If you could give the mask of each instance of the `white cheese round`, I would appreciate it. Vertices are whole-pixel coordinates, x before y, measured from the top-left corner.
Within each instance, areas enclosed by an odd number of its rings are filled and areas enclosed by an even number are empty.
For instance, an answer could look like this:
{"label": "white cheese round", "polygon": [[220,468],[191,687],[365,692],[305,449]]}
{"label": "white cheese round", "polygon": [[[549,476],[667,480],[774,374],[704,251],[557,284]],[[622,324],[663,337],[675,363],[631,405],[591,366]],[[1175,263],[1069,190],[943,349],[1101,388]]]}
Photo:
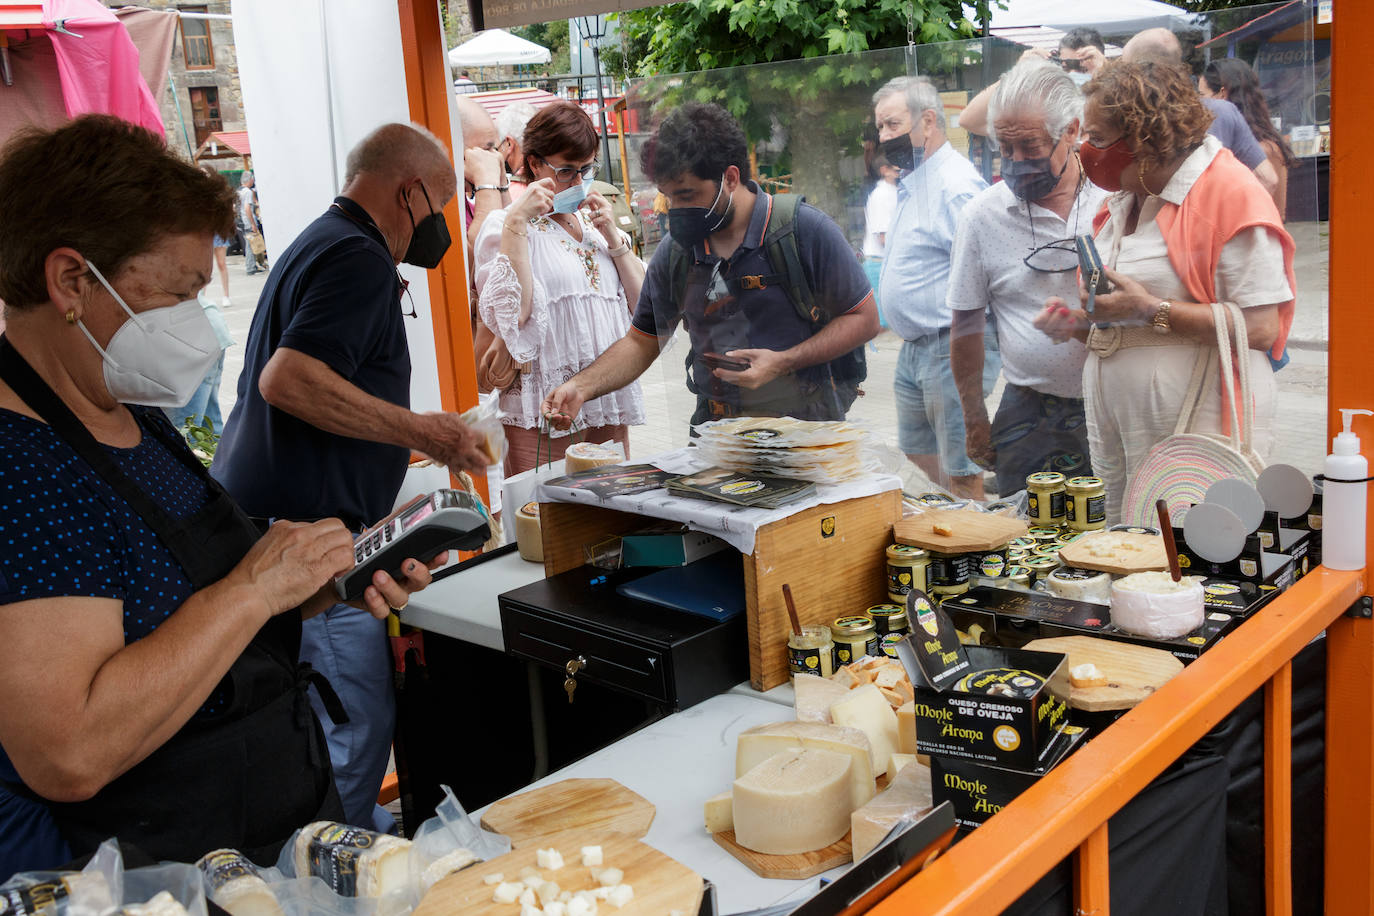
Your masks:
{"label": "white cheese round", "polygon": [[565,469],[568,474],[601,466],[620,463],[623,459],[621,452],[614,445],[580,442],[569,446],[565,453]]}
{"label": "white cheese round", "polygon": [[775,754],[737,779],[733,787],[733,810],[736,841],[745,848],[764,854],[784,855],[804,853],[824,848],[843,838],[850,828],[850,779],[851,757],[830,751],[797,749]]}
{"label": "white cheese round", "polygon": [[1110,575],[1104,572],[1068,567],[1062,567],[1052,571],[1046,579],[1047,587],[1051,593],[1061,597],[1077,600],[1108,602],[1110,597],[1112,579]]}
{"label": "white cheese round", "polygon": [[1175,583],[1168,572],[1140,572],[1124,577],[1113,583],[1111,595],[1111,619],[1114,624],[1127,632],[1152,638],[1171,639],[1186,635],[1202,625],[1204,617],[1204,591],[1197,577],[1185,577]]}

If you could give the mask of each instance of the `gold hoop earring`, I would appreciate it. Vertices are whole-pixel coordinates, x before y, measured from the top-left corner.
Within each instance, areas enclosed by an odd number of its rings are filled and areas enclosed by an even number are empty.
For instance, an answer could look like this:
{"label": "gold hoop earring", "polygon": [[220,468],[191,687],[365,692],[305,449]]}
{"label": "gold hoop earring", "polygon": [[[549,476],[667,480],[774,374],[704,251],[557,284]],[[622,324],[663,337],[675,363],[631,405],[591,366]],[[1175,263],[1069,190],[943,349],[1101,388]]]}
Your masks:
{"label": "gold hoop earring", "polygon": [[75,309],[69,309],[65,316],[66,323],[70,325],[75,325],[77,321],[77,317]]}

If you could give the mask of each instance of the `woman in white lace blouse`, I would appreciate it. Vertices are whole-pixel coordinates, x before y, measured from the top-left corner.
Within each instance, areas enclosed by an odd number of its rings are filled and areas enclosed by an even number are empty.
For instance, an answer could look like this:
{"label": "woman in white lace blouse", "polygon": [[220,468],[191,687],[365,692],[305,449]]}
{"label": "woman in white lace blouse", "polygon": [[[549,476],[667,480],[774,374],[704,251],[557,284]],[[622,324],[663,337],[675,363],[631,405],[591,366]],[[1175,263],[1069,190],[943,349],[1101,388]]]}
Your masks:
{"label": "woman in white lace blouse", "polygon": [[[614,225],[610,204],[598,192],[585,193],[583,183],[595,174],[598,138],[589,116],[575,104],[560,100],[541,109],[527,124],[523,141],[525,172],[535,179],[508,209],[491,213],[482,225],[474,248],[480,319],[506,344],[513,359],[523,366],[518,379],[499,396],[509,447],[505,470],[507,476],[533,467],[540,448],[540,405],[545,396],[586,366],[626,333],[644,276],[644,265],[631,250],[629,238]],[[628,426],[644,423],[643,396],[638,382],[589,402],[581,409],[589,442],[623,442],[628,457]],[[554,430],[541,452],[560,458],[574,438]]]}

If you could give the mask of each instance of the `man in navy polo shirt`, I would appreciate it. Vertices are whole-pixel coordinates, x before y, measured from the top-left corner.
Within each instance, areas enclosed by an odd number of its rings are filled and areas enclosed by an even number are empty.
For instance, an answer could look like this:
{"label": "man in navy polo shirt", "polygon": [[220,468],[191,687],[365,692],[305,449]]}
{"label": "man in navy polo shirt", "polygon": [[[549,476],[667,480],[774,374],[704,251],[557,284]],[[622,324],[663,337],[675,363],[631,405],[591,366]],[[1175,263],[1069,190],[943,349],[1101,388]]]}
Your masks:
{"label": "man in navy polo shirt", "polygon": [[[452,413],[415,413],[409,409],[411,367],[402,311],[402,283],[396,267],[402,262],[435,268],[450,243],[441,209],[456,193],[457,180],[445,149],[433,136],[406,124],[387,124],[373,131],[348,154],[344,191],[281,255],[261,295],[250,331],[236,403],[216,452],[212,473],[250,515],[298,520],[339,517],[356,532],[391,513],[413,449],[458,469],[478,470],[488,463],[478,448],[479,437]],[[301,657],[327,676],[343,702],[350,721],[334,724],[316,696],[312,698],[326,733],[336,780],[349,823],[388,831],[392,819],[374,804],[386,769],[394,725],[394,701],[385,623],[352,606],[341,604],[304,622]]]}
{"label": "man in navy polo shirt", "polygon": [[644,167],[669,202],[669,234],[651,259],[629,331],[594,362],[548,396],[542,410],[556,425],[566,429],[585,401],[628,385],[650,366],[681,320],[687,326],[692,348],[687,383],[698,398],[692,424],[729,416],[791,416],[803,419],[842,419],[864,378],[863,345],[879,331],[877,311],[870,284],[840,228],[823,212],[804,204],[794,207],[795,254],[805,283],[793,284],[778,263],[784,249],[776,243],[770,258],[769,227],[784,206],[749,179],[747,148],[742,129],[725,110],[714,104],[687,103],[670,114],[644,149]]}

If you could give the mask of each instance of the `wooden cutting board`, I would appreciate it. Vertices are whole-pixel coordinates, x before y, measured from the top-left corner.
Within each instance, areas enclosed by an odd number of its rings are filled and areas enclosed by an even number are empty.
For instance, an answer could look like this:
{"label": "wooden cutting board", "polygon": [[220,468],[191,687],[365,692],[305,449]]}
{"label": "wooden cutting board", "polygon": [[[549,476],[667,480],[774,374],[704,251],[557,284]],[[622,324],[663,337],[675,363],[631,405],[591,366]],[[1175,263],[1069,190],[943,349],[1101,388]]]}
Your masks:
{"label": "wooden cutting board", "polygon": [[613,779],[568,779],[495,802],[487,810],[481,819],[481,827],[509,837],[514,848],[547,844],[542,841],[548,835],[572,830],[618,833],[634,838],[647,834],[655,815],[654,805]]}
{"label": "wooden cutting board", "polygon": [[1068,656],[1068,667],[1089,663],[1095,664],[1109,679],[1109,684],[1101,687],[1072,688],[1069,706],[1089,712],[1129,709],[1143,700],[1183,669],[1183,663],[1168,652],[1143,646],[1085,636],[1035,639],[1023,648],[1034,651],[1060,652]]}
{"label": "wooden cutting board", "polygon": [[[685,914],[698,914],[703,896],[702,876],[648,845],[621,834],[578,830],[545,836],[545,846],[558,849],[567,864],[556,872],[540,868],[540,874],[570,892],[598,887],[588,868],[581,865],[580,850],[583,845],[601,845],[604,867],[620,868],[625,874],[621,882],[633,886],[634,898],[619,911],[602,903],[598,910],[624,916],[663,916],[675,910]],[[438,882],[414,909],[414,916],[518,916],[520,906],[493,902],[495,886],[484,883],[485,876],[500,872],[507,881],[521,881],[520,870],[526,866],[537,867],[537,846],[528,846],[484,863],[478,863]]]}
{"label": "wooden cutting board", "polygon": [[[946,553],[962,553],[991,550],[1006,544],[1009,540],[1027,534],[1028,528],[1025,522],[997,514],[964,509],[958,510],[939,510],[933,509],[898,521],[894,526],[894,538],[898,543]],[[950,528],[950,535],[936,534],[933,530],[933,525]]]}
{"label": "wooden cutting board", "polygon": [[711,835],[716,843],[729,852],[761,877],[767,878],[797,880],[805,879],[846,864],[852,861],[851,835],[847,833],[841,840],[823,849],[801,854],[785,855],[771,855],[759,853],[742,847],[736,842],[733,829]]}
{"label": "wooden cutting board", "polygon": [[[1168,570],[1169,566],[1162,536],[1128,532],[1104,532],[1089,532],[1062,547],[1060,551],[1060,558],[1066,565],[1121,575],[1144,571]],[[1121,546],[1111,551],[1111,557],[1095,556],[1091,552],[1094,542],[1100,541],[1107,535],[1120,540]]]}

